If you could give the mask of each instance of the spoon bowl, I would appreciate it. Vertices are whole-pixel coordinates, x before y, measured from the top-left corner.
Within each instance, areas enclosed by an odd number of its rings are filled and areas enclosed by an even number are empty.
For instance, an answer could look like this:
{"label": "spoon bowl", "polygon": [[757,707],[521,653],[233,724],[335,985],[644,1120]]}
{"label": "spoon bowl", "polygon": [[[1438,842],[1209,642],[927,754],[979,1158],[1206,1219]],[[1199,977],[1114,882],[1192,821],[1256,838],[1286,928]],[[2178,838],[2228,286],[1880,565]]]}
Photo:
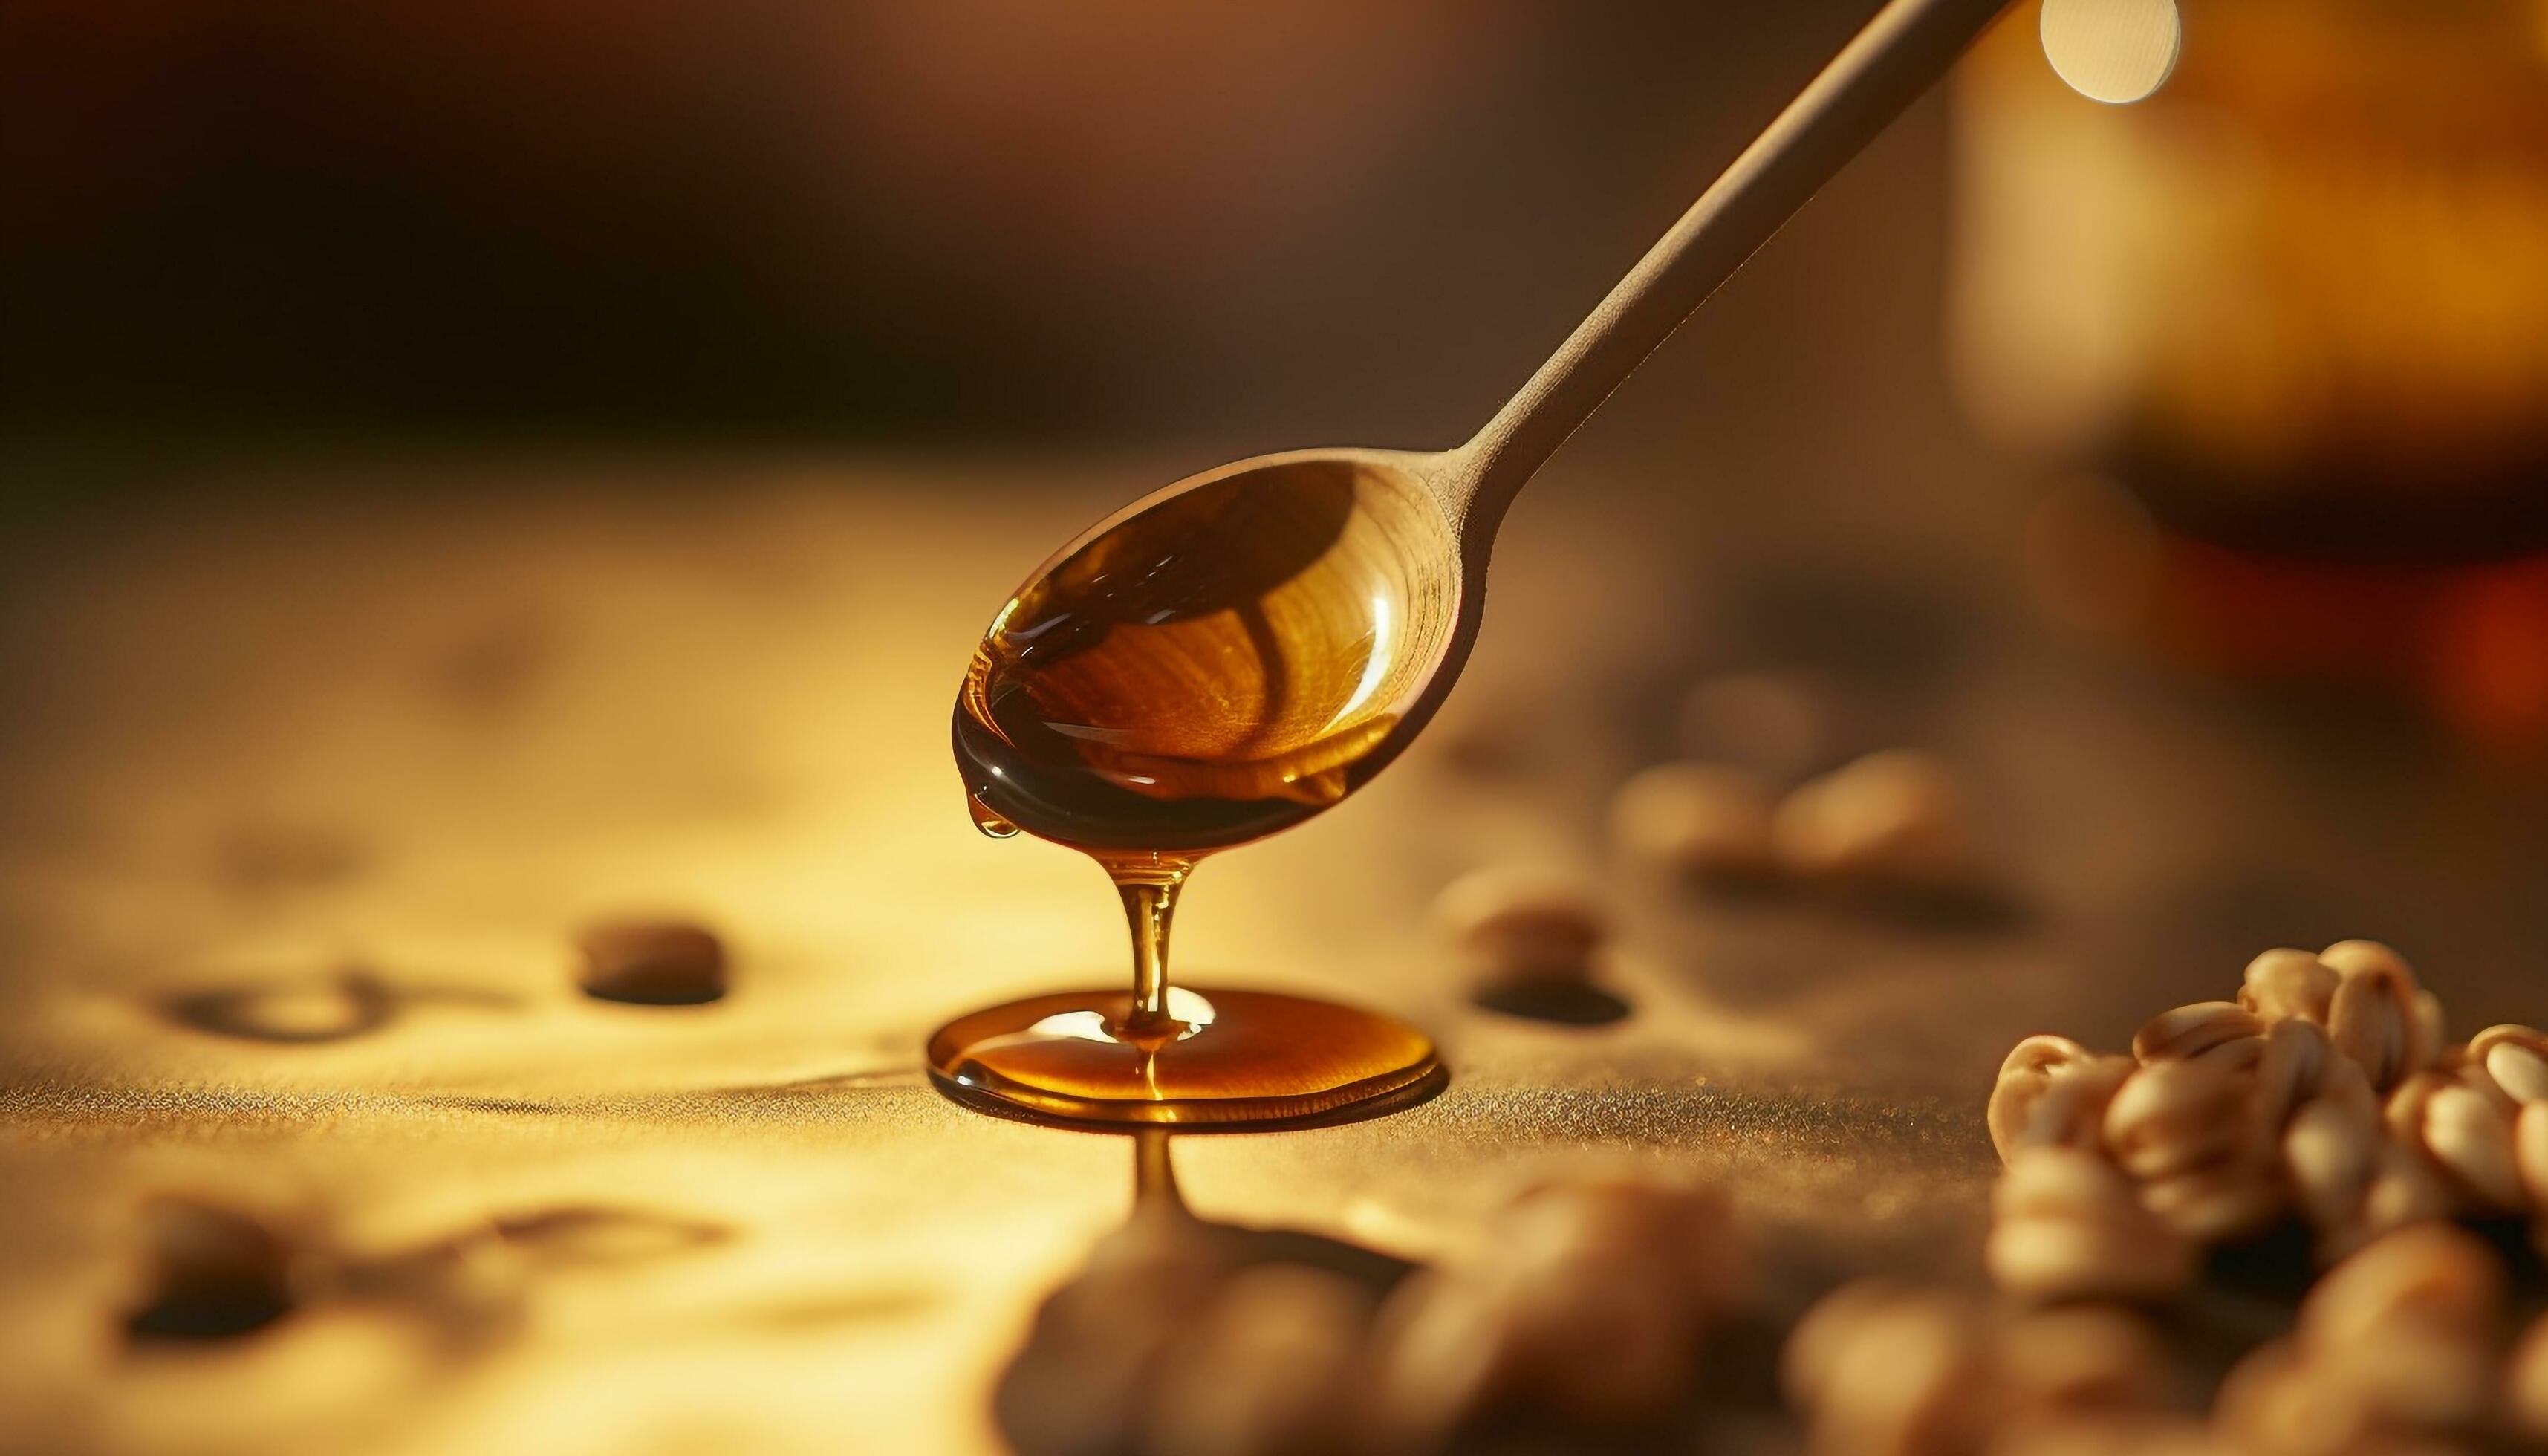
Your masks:
{"label": "spoon bowl", "polygon": [[1449,457],[1370,450],[1323,450],[1242,460],[1169,486],[1101,522],[1045,563],[998,613],[974,654],[955,710],[954,748],[977,816],[1095,854],[1191,858],[1287,828],[1341,800],[1394,758],[1428,718],[1465,657],[1477,618],[1459,532],[1463,501]]}

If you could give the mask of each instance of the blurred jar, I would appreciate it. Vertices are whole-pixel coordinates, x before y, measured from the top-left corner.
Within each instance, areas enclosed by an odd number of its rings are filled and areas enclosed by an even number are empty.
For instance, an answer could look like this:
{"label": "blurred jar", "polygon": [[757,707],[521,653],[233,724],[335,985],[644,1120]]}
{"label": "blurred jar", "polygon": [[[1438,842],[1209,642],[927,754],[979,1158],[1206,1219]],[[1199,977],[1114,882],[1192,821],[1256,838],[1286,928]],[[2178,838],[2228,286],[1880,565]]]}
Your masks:
{"label": "blurred jar", "polygon": [[1958,73],[1958,196],[1950,347],[1959,393],[1984,430],[2077,484],[2051,495],[2030,543],[2039,580],[2067,581],[2079,550],[2101,612],[2226,668],[2399,682],[2425,693],[2453,720],[2489,737],[2548,742],[2548,0],[2183,0],[2186,34],[2176,73],[2153,98],[2123,108],[2086,101],[2058,80],[2038,46],[2038,6],[2016,6]]}

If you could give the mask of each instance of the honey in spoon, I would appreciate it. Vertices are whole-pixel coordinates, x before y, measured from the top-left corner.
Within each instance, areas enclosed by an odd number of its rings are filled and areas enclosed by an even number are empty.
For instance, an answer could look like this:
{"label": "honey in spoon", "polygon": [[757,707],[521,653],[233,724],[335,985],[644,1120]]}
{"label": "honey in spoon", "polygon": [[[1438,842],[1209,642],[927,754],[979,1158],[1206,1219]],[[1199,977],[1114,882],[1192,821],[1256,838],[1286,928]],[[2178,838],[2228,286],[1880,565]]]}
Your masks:
{"label": "honey in spoon", "polygon": [[1345,797],[1394,754],[1410,698],[1435,669],[1457,601],[1456,583],[1423,568],[1449,530],[1433,498],[1411,479],[1378,465],[1328,461],[1205,477],[1134,506],[1064,549],[998,613],[971,661],[955,710],[954,747],[977,824],[994,836],[1025,832],[1089,853],[1117,883],[1132,934],[1135,973],[1129,991],[1056,993],[975,1013],[947,1026],[929,1044],[931,1067],[945,1084],[1042,1116],[1082,1121],[1180,1124],[1261,1123],[1319,1116],[1415,1089],[1437,1072],[1431,1043],[1398,1020],[1327,1002],[1262,992],[1170,988],[1165,952],[1178,889],[1202,857],[1298,824]]}

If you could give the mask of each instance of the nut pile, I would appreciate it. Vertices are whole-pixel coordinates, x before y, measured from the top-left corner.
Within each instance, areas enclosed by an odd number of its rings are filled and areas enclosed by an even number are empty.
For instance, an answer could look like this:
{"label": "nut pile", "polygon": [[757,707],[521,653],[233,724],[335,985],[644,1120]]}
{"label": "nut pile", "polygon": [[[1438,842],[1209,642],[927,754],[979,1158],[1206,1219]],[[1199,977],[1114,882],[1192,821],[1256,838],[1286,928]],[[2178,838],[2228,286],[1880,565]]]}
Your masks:
{"label": "nut pile", "polygon": [[[2006,1058],[1986,1109],[1988,1131],[2003,1159],[1984,1257],[2001,1301],[1866,1281],[1832,1294],[1797,1325],[1783,1357],[1783,1383],[1817,1452],[2238,1452],[2282,1456],[2527,1448],[2548,1442],[2548,1317],[2504,1349],[2508,1274],[2496,1248],[2452,1220],[2548,1217],[2548,1038],[2528,1027],[2494,1026],[2457,1045],[2447,1040],[2441,1006],[2392,948],[2350,940],[2318,951],[2270,950],[2249,962],[2235,1000],[2175,1007],[2142,1026],[2129,1053],[2100,1054],[2057,1035],[2027,1037]],[[2299,1220],[2327,1269],[2302,1301],[2294,1333],[2249,1350],[2222,1383],[2207,1421],[2180,1411],[2151,1329],[2120,1303],[2164,1300],[2195,1281],[2205,1247],[2252,1238]]]}
{"label": "nut pile", "polygon": [[2441,1005],[2395,950],[2371,941],[2344,941],[2317,952],[2269,950],[2249,962],[2236,1000],[2186,1005],[2157,1015],[2136,1035],[2131,1055],[2097,1053],[2061,1036],[2027,1037],[2004,1061],[1987,1109],[1988,1132],[2006,1163],[1986,1257],[1996,1281],[2013,1292],[2041,1296],[2162,1295],[2191,1279],[2200,1247],[2251,1238],[2296,1216],[2312,1228],[2322,1260],[2333,1260],[2392,1228],[2454,1216],[2535,1216],[2548,1212],[2548,1036],[2524,1026],[2494,1026],[2457,1045],[2446,1041]]}
{"label": "nut pile", "polygon": [[2096,1452],[2119,1456],[2350,1456],[2354,1453],[2532,1449],[2548,1437],[2548,1318],[2536,1322],[2505,1351],[2501,1339],[2508,1276],[2487,1242],[2448,1223],[2424,1223],[2387,1233],[2335,1265],[2306,1295],[2293,1335],[2254,1348],[2224,1379],[2207,1421],[2178,1409],[2171,1372],[2149,1324],[2114,1305],[2074,1304],[2047,1309],[1867,1280],[1831,1294],[1799,1322],[1782,1359],[1782,1382],[1816,1452],[1950,1456],[1977,1452]]}

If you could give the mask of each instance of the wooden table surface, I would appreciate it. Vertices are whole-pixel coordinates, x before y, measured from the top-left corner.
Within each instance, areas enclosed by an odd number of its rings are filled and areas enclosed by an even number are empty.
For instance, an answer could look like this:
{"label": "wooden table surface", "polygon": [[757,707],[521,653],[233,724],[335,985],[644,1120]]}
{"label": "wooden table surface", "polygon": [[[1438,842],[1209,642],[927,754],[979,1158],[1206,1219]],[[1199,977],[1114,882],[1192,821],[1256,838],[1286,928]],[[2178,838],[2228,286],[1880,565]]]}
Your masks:
{"label": "wooden table surface", "polygon": [[[1128,1141],[1007,1123],[949,1105],[920,1074],[919,1043],[941,1018],[1004,995],[1124,976],[1121,922],[1098,871],[1063,850],[973,833],[947,754],[947,711],[973,635],[1024,571],[1097,513],[1201,460],[1040,465],[801,460],[242,467],[10,545],[0,612],[0,1447],[33,1451],[682,1452],[997,1449],[985,1395],[1037,1301],[1128,1208]],[[2037,1029],[2119,1046],[2149,1012],[2228,992],[2255,950],[2369,935],[2401,946],[2467,1028],[2548,1016],[2548,793],[2536,772],[2473,759],[2388,711],[2336,698],[2266,700],[2042,625],[1984,535],[1944,548],[1881,530],[1704,532],[1592,463],[1515,511],[1472,676],[1433,737],[1337,812],[1201,869],[1178,921],[1178,977],[1306,988],[1396,1009],[1437,1033],[1453,1072],[1443,1096],[1384,1122],[1175,1141],[1186,1198],[1207,1218],[1316,1229],[1415,1258],[1458,1244],[1516,1178],[1585,1151],[1656,1160],[1720,1180],[1762,1248],[1774,1312],[1861,1268],[1973,1278],[1989,1153],[1978,1106],[2007,1045]],[[1623,872],[1612,973],[1636,1012],[1606,1027],[1547,1027],[1469,1008],[1422,913],[1447,877],[1498,858],[1598,862],[1602,794],[1669,747],[1674,700],[1695,675],[1727,668],[1808,672],[1843,703],[1844,742],[1931,746],[1963,767],[1980,810],[1997,913],[1929,919],[1795,897],[1709,898]],[[387,1260],[496,1219],[584,1218],[592,1230],[487,1270],[465,1313],[393,1295],[323,1301],[249,1337],[171,1349],[128,1347],[116,1320],[136,1289],[139,1199],[163,1190],[262,1209],[340,1263]],[[735,948],[735,994],[698,1009],[603,1005],[575,990],[570,939],[592,916],[663,910],[699,917]],[[393,1017],[341,1040],[275,1043],[205,1025],[206,994],[312,985],[354,966],[388,986]]]}

